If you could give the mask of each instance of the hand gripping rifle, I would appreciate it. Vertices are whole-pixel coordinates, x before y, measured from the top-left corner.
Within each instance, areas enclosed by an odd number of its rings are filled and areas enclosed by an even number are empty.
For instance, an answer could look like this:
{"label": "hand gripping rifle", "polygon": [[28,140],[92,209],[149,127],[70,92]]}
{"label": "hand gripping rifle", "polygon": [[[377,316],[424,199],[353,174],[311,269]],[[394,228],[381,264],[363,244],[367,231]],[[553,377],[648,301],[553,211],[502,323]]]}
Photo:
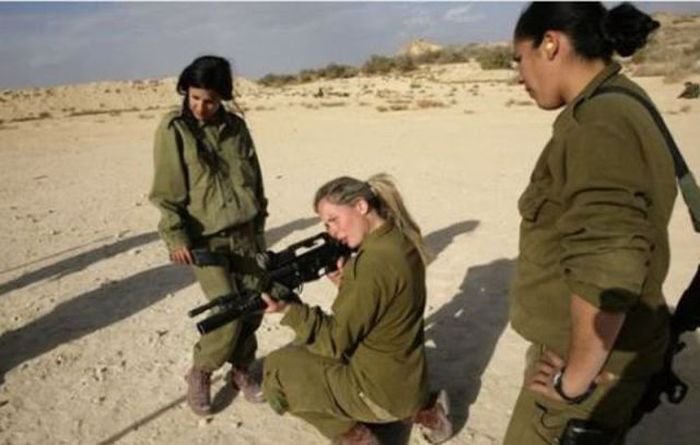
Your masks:
{"label": "hand gripping rifle", "polygon": [[633,414],[632,425],[638,423],[644,415],[656,409],[661,402],[661,395],[665,394],[668,401],[673,404],[679,404],[686,396],[688,389],[688,385],[680,379],[672,369],[674,356],[685,348],[686,344],[679,337],[686,332],[692,332],[700,327],[700,266],[689,286],[682,295],[671,318],[670,327],[670,341],[664,357],[663,368],[653,376],[648,384],[644,394]]}
{"label": "hand gripping rifle", "polygon": [[300,300],[293,290],[298,290],[304,283],[314,281],[326,274],[336,270],[338,258],[351,256],[352,250],[323,232],[294,244],[276,253],[272,251],[261,253],[256,256],[257,263],[264,272],[258,289],[224,295],[216,298],[205,304],[197,307],[188,312],[189,317],[193,317],[209,309],[217,308],[218,312],[195,324],[200,334],[206,334],[239,317],[251,313],[264,310],[266,306],[260,295],[263,292],[269,292],[275,283],[282,286],[286,289],[286,294],[278,298],[291,301]]}

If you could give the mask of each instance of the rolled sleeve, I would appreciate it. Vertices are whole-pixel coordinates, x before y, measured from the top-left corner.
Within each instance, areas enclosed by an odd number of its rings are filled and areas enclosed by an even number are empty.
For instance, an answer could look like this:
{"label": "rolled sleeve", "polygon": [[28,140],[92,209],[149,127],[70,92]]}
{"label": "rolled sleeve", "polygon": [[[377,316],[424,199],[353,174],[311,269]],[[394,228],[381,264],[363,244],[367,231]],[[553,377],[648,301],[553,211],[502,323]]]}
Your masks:
{"label": "rolled sleeve", "polygon": [[637,137],[629,125],[622,119],[613,121],[593,122],[575,128],[567,144],[564,161],[565,180],[562,199],[565,209],[556,226],[562,235],[560,265],[564,279],[571,291],[603,310],[624,311],[637,303],[647,274],[653,246],[653,225],[648,221],[649,193],[648,174]]}

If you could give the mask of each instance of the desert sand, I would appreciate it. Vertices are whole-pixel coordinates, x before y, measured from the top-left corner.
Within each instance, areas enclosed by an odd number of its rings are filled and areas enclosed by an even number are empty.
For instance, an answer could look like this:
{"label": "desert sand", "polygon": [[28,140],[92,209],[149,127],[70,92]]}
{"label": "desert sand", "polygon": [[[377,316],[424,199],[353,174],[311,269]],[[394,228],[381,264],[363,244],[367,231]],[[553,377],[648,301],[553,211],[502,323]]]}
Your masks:
{"label": "desert sand", "polygon": [[[321,444],[327,442],[308,425],[290,416],[278,417],[267,405],[250,405],[224,385],[219,371],[215,385],[217,413],[205,419],[193,415],[184,402],[185,374],[198,333],[186,311],[205,301],[188,268],[171,265],[155,230],[159,215],[147,198],[152,176],[152,136],[162,114],[178,104],[173,78],[133,82],[110,82],[17,91],[0,91],[0,227],[0,374],[0,444]],[[518,217],[516,203],[557,113],[539,110],[507,71],[483,71],[469,64],[424,67],[408,76],[361,77],[273,89],[240,80],[238,97],[257,145],[270,204],[267,238],[274,250],[323,230],[311,208],[312,193],[325,181],[343,173],[364,178],[381,171],[392,174],[437,257],[429,266],[426,335],[433,387],[450,391],[456,434],[449,444],[495,444],[501,442],[520,383],[526,344],[507,324],[507,291],[517,251]],[[697,444],[700,436],[700,334],[686,335],[688,346],[679,358],[678,371],[692,387],[683,405],[661,407],[630,434],[629,445]],[[683,83],[666,83],[659,77],[636,78],[648,90],[665,117],[692,169],[700,173],[700,100],[676,99]],[[678,199],[671,224],[672,264],[664,290],[673,305],[698,266],[700,238],[692,232],[686,209]],[[259,358],[291,340],[291,331],[278,325],[279,316],[267,316],[259,332]],[[334,296],[332,284],[324,280],[304,286],[302,298],[328,309]],[[415,429],[408,443],[425,443]]]}

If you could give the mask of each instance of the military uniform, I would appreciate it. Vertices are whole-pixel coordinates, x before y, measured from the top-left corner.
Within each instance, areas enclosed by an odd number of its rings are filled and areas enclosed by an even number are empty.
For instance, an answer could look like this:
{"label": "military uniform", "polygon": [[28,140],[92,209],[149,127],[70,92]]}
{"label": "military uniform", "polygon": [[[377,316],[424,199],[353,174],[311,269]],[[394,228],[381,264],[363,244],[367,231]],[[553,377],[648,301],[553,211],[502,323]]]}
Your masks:
{"label": "military uniform", "polygon": [[[193,267],[196,276],[208,300],[241,289],[256,286],[260,270],[255,266],[254,255],[265,249],[264,228],[267,201],[264,194],[261,172],[252,139],[244,121],[221,108],[211,121],[196,123],[200,142],[176,111],[166,114],[156,132],[154,150],[155,175],[149,200],[161,210],[159,232],[169,249],[205,247],[226,255],[226,264],[218,266]],[[237,320],[201,337],[194,349],[194,366],[211,372],[227,361],[244,368],[254,360],[256,345],[254,333],[261,321],[263,315],[259,314]],[[199,159],[198,150],[209,150],[217,160],[217,169],[212,171]]]}
{"label": "military uniform", "polygon": [[571,295],[577,295],[604,311],[626,312],[626,319],[604,369],[620,379],[597,387],[591,397],[579,405],[560,404],[525,389],[521,391],[506,438],[505,444],[535,444],[556,443],[568,418],[591,419],[623,432],[650,375],[659,369],[668,340],[668,312],[662,291],[662,285],[669,267],[668,225],[676,194],[673,162],[662,136],[650,115],[639,102],[622,94],[594,94],[602,85],[618,85],[646,95],[638,86],[619,73],[620,66],[612,62],[558,115],[553,127],[553,135],[537,162],[529,183],[518,203],[522,219],[520,231],[520,253],[511,292],[510,320],[514,329],[533,344],[528,359],[528,372],[532,371],[544,347],[567,359],[571,331],[570,308]]}
{"label": "military uniform", "polygon": [[294,344],[270,354],[265,360],[263,376],[263,390],[268,401],[279,414],[289,412],[306,420],[330,438],[346,433],[356,422],[389,422],[411,416],[428,403],[427,369],[423,341],[423,316],[426,295],[424,266],[416,248],[393,224],[387,222],[365,237],[357,255],[345,265],[338,295],[332,307],[332,315],[324,313],[320,308],[299,304],[291,304],[281,323],[290,327],[296,332]]}

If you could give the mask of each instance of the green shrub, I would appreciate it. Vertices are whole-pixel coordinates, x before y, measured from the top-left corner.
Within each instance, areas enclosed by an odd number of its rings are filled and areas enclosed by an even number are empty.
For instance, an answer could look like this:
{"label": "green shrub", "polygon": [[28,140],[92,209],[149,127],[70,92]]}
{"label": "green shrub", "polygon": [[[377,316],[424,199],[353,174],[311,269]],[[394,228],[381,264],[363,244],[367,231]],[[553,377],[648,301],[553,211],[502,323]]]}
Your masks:
{"label": "green shrub", "polygon": [[321,70],[320,71],[321,76],[327,79],[349,78],[357,75],[358,70],[353,66],[331,63]]}
{"label": "green shrub", "polygon": [[296,77],[292,75],[284,74],[277,74],[269,73],[259,80],[259,83],[265,86],[272,87],[279,87],[293,83],[296,81]]}
{"label": "green shrub", "polygon": [[366,61],[362,67],[362,72],[369,75],[378,74],[386,74],[390,72],[394,67],[394,63],[393,59],[389,57],[376,55],[372,55],[368,61]]}
{"label": "green shrub", "polygon": [[513,53],[511,48],[507,46],[494,46],[492,47],[482,48],[476,58],[477,62],[481,65],[481,68],[485,70],[506,69],[511,69],[512,67]]}

